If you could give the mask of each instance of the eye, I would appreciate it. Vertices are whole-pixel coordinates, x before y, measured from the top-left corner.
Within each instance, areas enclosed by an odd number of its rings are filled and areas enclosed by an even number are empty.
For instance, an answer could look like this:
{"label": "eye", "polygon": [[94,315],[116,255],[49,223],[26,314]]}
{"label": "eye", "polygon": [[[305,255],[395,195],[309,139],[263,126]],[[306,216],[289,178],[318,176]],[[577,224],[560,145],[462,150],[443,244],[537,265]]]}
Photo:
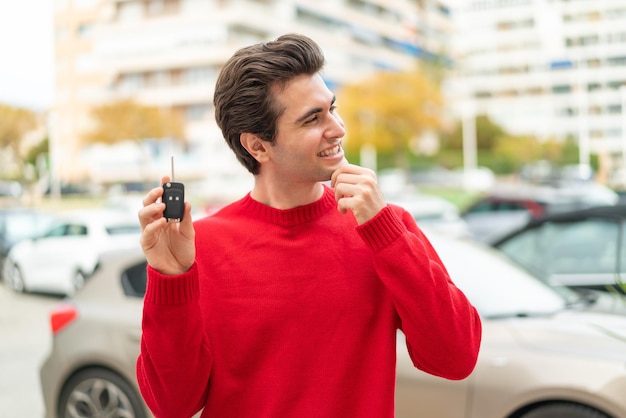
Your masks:
{"label": "eye", "polygon": [[314,115],[314,116],[308,119],[303,123],[307,124],[310,124],[318,120],[318,116],[316,115]]}

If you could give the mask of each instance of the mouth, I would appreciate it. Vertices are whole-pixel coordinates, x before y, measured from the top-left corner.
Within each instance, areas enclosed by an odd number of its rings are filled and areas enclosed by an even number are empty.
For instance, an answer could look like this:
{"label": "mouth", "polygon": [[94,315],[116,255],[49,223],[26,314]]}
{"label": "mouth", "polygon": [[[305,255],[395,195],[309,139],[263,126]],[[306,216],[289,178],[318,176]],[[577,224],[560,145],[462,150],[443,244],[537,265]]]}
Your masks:
{"label": "mouth", "polygon": [[329,157],[337,155],[341,153],[342,153],[342,149],[341,144],[338,144],[333,147],[320,152],[316,155],[319,157]]}

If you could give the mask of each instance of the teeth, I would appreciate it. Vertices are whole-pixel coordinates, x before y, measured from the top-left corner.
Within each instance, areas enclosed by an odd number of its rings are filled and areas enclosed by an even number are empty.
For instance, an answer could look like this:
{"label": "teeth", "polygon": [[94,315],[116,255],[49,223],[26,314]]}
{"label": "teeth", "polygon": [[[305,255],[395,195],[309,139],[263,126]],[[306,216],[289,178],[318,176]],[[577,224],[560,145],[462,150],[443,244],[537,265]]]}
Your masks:
{"label": "teeth", "polygon": [[340,146],[338,145],[330,149],[319,153],[318,155],[322,157],[330,156],[336,154],[340,151]]}

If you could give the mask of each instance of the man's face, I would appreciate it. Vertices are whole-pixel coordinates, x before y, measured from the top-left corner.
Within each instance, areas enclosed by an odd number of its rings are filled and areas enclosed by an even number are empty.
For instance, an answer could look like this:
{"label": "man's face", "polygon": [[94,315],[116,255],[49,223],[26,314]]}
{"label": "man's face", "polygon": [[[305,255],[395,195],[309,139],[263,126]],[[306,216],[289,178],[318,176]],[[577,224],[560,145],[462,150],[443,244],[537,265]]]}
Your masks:
{"label": "man's face", "polygon": [[278,120],[275,144],[269,147],[270,159],[265,169],[274,171],[281,179],[297,182],[315,182],[329,180],[332,174],[344,160],[344,154],[341,144],[345,131],[343,122],[335,110],[335,98],[319,75],[301,75],[289,82],[284,89],[275,89],[274,94],[277,101],[285,110]]}

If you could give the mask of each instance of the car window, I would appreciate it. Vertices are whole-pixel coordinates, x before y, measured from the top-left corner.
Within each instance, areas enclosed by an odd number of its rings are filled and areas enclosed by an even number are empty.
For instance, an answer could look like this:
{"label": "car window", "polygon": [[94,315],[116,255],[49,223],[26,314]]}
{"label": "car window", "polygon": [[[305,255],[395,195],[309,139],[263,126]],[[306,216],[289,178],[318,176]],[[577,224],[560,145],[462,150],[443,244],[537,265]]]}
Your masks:
{"label": "car window", "polygon": [[539,278],[547,279],[547,272],[548,268],[546,265],[547,261],[545,257],[544,244],[542,241],[542,228],[526,229],[523,233],[514,236],[498,246],[498,249],[511,259]]}
{"label": "car window", "polygon": [[598,219],[592,219],[580,222],[550,223],[546,225],[546,245],[547,254],[552,260],[550,274],[583,274],[588,273],[611,274],[616,272],[616,266],[619,232],[619,226],[617,222]]}
{"label": "car window", "polygon": [[46,216],[42,216],[25,213],[17,213],[5,217],[5,221],[4,226],[7,230],[2,232],[4,233],[8,242],[16,242],[26,238],[34,237],[41,234],[42,230],[50,224],[50,217]]}
{"label": "car window", "polygon": [[67,233],[68,224],[58,224],[48,231],[44,236],[47,237],[58,237],[65,236]]}
{"label": "car window", "polygon": [[146,290],[147,277],[146,266],[146,262],[144,261],[127,269],[122,273],[121,280],[123,290],[126,296],[143,298]]}
{"label": "car window", "polygon": [[521,203],[515,202],[500,202],[497,206],[497,208],[496,208],[498,212],[515,211],[521,211],[519,210],[527,211],[527,209],[525,205]]}
{"label": "car window", "polygon": [[142,232],[139,224],[129,224],[127,225],[121,225],[107,226],[106,229],[107,234],[112,235],[133,234]]}
{"label": "car window", "polygon": [[493,204],[491,201],[485,200],[484,201],[478,202],[469,208],[468,209],[466,213],[468,214],[479,213],[483,213],[492,212],[494,209]]}
{"label": "car window", "polygon": [[88,229],[85,225],[75,224],[68,224],[67,227],[65,235],[70,236],[86,236],[88,233]]}
{"label": "car window", "polygon": [[599,219],[590,219],[579,222],[547,222],[537,228],[529,230],[510,239],[500,245],[499,249],[512,259],[540,277],[546,279],[552,275],[561,274],[612,274],[616,272],[619,237],[620,230],[617,222]]}
{"label": "car window", "polygon": [[444,240],[440,237],[431,235],[433,243],[455,283],[469,298],[483,317],[527,316],[549,314],[563,309],[567,302],[563,294],[550,287],[514,264],[501,254],[490,248],[478,245],[470,245],[460,240]]}

